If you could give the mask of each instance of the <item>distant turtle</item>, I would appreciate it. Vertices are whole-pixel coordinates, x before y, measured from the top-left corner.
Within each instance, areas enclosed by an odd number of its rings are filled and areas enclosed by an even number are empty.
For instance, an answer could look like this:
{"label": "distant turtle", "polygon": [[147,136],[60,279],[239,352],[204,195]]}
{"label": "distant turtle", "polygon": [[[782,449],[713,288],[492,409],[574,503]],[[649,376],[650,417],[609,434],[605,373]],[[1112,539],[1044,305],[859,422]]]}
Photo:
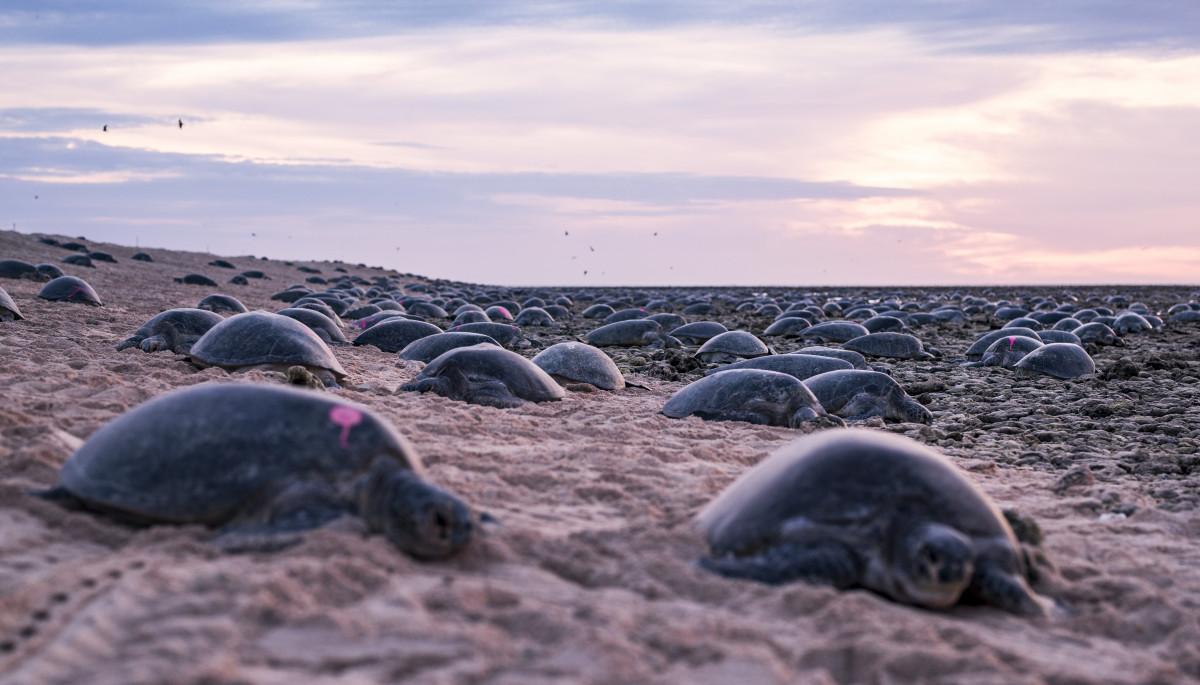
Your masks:
{"label": "distant turtle", "polygon": [[244,270],[240,275],[248,279],[261,279],[270,280],[270,277],[260,270]]}
{"label": "distant turtle", "polygon": [[15,302],[9,294],[4,288],[0,287],[0,321],[5,321],[22,320],[24,318]]}
{"label": "distant turtle", "polygon": [[100,251],[91,251],[88,255],[93,261],[100,261],[108,263],[118,263],[114,256],[108,253]]}
{"label": "distant turtle", "polygon": [[352,321],[364,318],[383,311],[381,307],[373,304],[369,304],[354,308],[346,312],[344,318]]}
{"label": "distant turtle", "polygon": [[236,298],[228,295],[220,294],[213,294],[204,298],[197,304],[197,308],[219,313],[223,312],[234,313],[243,313],[248,311],[247,307],[240,301]]}
{"label": "distant turtle", "polygon": [[292,308],[299,308],[308,309],[318,312],[330,320],[335,325],[339,327],[343,325],[343,322],[337,313],[324,301],[315,299],[302,299],[291,304]]}
{"label": "distant turtle", "polygon": [[48,281],[66,274],[56,265],[45,263],[40,263],[34,266],[41,276],[43,277],[38,280]]}
{"label": "distant turtle", "polygon": [[728,331],[723,324],[713,321],[700,321],[690,323],[677,327],[670,331],[671,336],[686,344],[693,345],[701,345],[710,339]]}
{"label": "distant turtle", "polygon": [[86,255],[82,254],[75,254],[64,257],[61,261],[76,266],[80,266],[90,268],[95,268],[92,259]]}
{"label": "distant turtle", "polygon": [[879,357],[901,359],[907,359],[930,360],[936,358],[931,354],[926,352],[921,341],[911,334],[895,332],[879,332],[857,337],[845,342],[842,347],[845,349],[858,352],[868,357]]}
{"label": "distant turtle", "polygon": [[1081,346],[1068,343],[1050,343],[1030,352],[1013,367],[1015,374],[1022,377],[1041,375],[1047,375],[1060,379],[1069,380],[1094,375],[1096,371],[1095,362]]}
{"label": "distant turtle", "polygon": [[44,286],[38,294],[38,298],[54,301],[60,301],[82,303],[94,306],[104,306],[95,290],[85,280],[72,276],[63,276],[52,280]]}
{"label": "distant turtle", "polygon": [[239,274],[234,276],[230,278],[229,283],[237,285],[248,285],[249,283],[246,277]]}
{"label": "distant turtle", "polygon": [[486,318],[483,320],[503,323],[504,322],[511,322],[515,320],[514,316],[508,308],[500,305],[491,305],[483,313]]}
{"label": "distant turtle", "polygon": [[555,325],[555,320],[543,308],[534,306],[525,308],[515,317],[514,324],[520,326],[546,327]]}
{"label": "distant turtle", "polygon": [[401,359],[428,363],[447,351],[461,347],[465,347],[482,344],[499,346],[498,342],[488,336],[476,333],[458,332],[452,332],[439,333],[417,339],[405,346],[398,354]]}
{"label": "distant turtle", "polygon": [[610,305],[599,303],[587,307],[582,313],[582,317],[588,319],[603,319],[616,312]]}
{"label": "distant turtle", "polygon": [[270,299],[287,303],[294,303],[312,294],[311,290],[302,287],[298,288],[294,287],[283,291],[273,294]]}
{"label": "distant turtle", "polygon": [[[574,315],[567,307],[556,304],[549,304],[544,307],[545,311],[557,321],[568,321],[573,319]],[[657,316],[675,316],[673,315],[663,314]],[[667,326],[660,321],[660,325]]]}
{"label": "distant turtle", "polygon": [[862,322],[862,325],[871,333],[895,332],[900,333],[907,331],[908,327],[903,320],[894,316],[884,315],[877,315]]}
{"label": "distant turtle", "polygon": [[135,334],[115,346],[118,351],[137,346],[145,352],[149,353],[168,350],[178,354],[188,354],[194,343],[210,329],[224,320],[220,315],[208,310],[187,308],[177,308],[164,311],[154,316],[136,330]]}
{"label": "distant turtle", "polygon": [[529,347],[531,342],[526,338],[518,327],[512,325],[496,322],[481,322],[454,326],[448,329],[453,332],[464,332],[482,334],[491,338],[506,348],[513,349]]}
{"label": "distant turtle", "polygon": [[392,318],[383,321],[367,329],[361,333],[352,341],[355,346],[371,345],[385,352],[395,353],[400,351],[415,340],[443,332],[441,328],[427,322],[402,318]]}
{"label": "distant turtle", "polygon": [[472,310],[467,310],[456,315],[453,321],[452,326],[462,325],[472,323],[478,323],[491,322],[492,320],[487,314],[482,311]]}
{"label": "distant turtle", "polygon": [[1189,324],[1200,323],[1200,311],[1186,309],[1170,315],[1169,319],[1172,323],[1181,324]]}
{"label": "distant turtle", "polygon": [[1040,322],[1035,319],[1028,317],[1020,317],[1009,321],[1002,327],[1002,331],[1005,328],[1025,328],[1037,331],[1041,330],[1046,327]]}
{"label": "distant turtle", "polygon": [[217,287],[218,285],[216,281],[202,274],[188,274],[182,277],[174,279],[176,283]]}
{"label": "distant turtle", "polygon": [[756,424],[797,428],[806,423],[822,419],[831,419],[813,394],[800,380],[788,374],[760,369],[733,369],[702,378],[682,388],[669,398],[662,410],[663,414],[674,419],[695,416],[706,420],[743,421]]}
{"label": "distant turtle", "polygon": [[1153,325],[1142,315],[1136,312],[1130,311],[1126,311],[1117,316],[1111,327],[1119,335],[1142,333],[1148,332],[1154,329]]}
{"label": "distant turtle", "polygon": [[776,320],[764,330],[763,335],[770,337],[799,337],[802,332],[812,326],[807,319],[799,317],[785,317]]}
{"label": "distant turtle", "polygon": [[710,556],[700,560],[701,567],[724,576],[775,584],[799,580],[845,589],[861,587],[901,602],[934,609],[950,608],[961,600],[987,604],[1016,614],[1045,615],[1054,603],[1032,592],[1026,580],[1032,574],[1016,536],[996,505],[944,456],[908,438],[864,429],[850,429],[809,435],[784,446],[740,477],[697,515],[698,526],[710,549]]}
{"label": "distant turtle", "polygon": [[831,342],[844,343],[856,337],[868,335],[869,331],[861,324],[851,321],[826,321],[809,327],[800,332],[800,337],[821,342]]}
{"label": "distant turtle", "polygon": [[384,310],[374,314],[354,321],[350,324],[355,328],[360,330],[364,330],[373,326],[385,320],[396,318],[405,318],[404,313],[399,311],[388,310]]}
{"label": "distant turtle", "polygon": [[985,352],[995,341],[1012,336],[1022,336],[1041,342],[1040,332],[1025,328],[1013,328],[1011,329],[1000,329],[991,331],[980,336],[970,345],[964,355],[968,361],[979,361]]}
{"label": "distant turtle", "polygon": [[831,371],[811,377],[803,381],[818,399],[827,412],[851,420],[860,420],[875,417],[905,422],[932,423],[932,413],[907,394],[895,380],[883,373],[856,369]]}
{"label": "distant turtle", "polygon": [[359,516],[372,532],[381,533],[401,551],[421,559],[443,559],[461,550],[470,540],[474,524],[470,510],[457,497],[424,481],[422,464],[407,442],[382,418],[365,407],[320,394],[261,384],[206,384],[170,391],[130,410],[98,429],[62,466],[57,486],[38,495],[69,507],[107,514],[127,523],[203,524],[219,530],[214,542],[231,551],[272,550],[297,542],[299,533],[325,525],[342,516]]}
{"label": "distant turtle", "polygon": [[206,263],[210,266],[227,269],[236,269],[237,267],[233,264],[226,260],[222,259],[216,259]]}
{"label": "distant turtle", "polygon": [[661,327],[657,322],[646,319],[636,319],[605,324],[589,332],[586,336],[586,343],[597,347],[614,346],[676,346],[663,333]]}
{"label": "distant turtle", "polygon": [[439,306],[429,302],[417,301],[405,307],[408,313],[426,318],[437,318],[442,319],[449,318],[449,314]]}
{"label": "distant turtle", "polygon": [[966,366],[984,367],[989,366],[999,366],[1006,369],[1012,369],[1023,357],[1044,345],[1041,341],[1022,336],[1006,336],[993,342],[977,362],[969,362]]}
{"label": "distant turtle", "polygon": [[1112,328],[1104,324],[1097,321],[1086,323],[1072,331],[1083,343],[1092,343],[1098,345],[1118,345],[1122,344],[1120,339]]}
{"label": "distant turtle", "polygon": [[406,391],[431,392],[451,399],[501,408],[511,408],[523,405],[527,402],[561,401],[566,392],[544,371],[524,357],[508,350],[485,344],[453,349],[434,359],[412,381],[401,388]]}
{"label": "distant turtle", "polygon": [[604,318],[604,323],[607,324],[624,321],[647,318],[649,313],[645,308],[637,307],[632,308],[627,308],[616,311]]}
{"label": "distant turtle", "polygon": [[853,368],[865,370],[869,369],[866,359],[863,355],[855,351],[821,346],[807,346],[790,354],[802,354],[820,356],[843,360],[851,364]]}
{"label": "distant turtle", "polygon": [[546,348],[533,358],[531,362],[561,383],[585,383],[609,391],[624,389],[626,383],[617,366],[609,356],[599,349],[584,343],[571,341],[559,343]]}
{"label": "distant turtle", "polygon": [[854,368],[849,362],[830,357],[802,354],[783,354],[757,357],[728,364],[708,371],[706,376],[735,369],[757,369],[781,372],[795,377],[800,381],[816,375],[834,370]]}
{"label": "distant turtle", "polygon": [[1052,343],[1056,342],[1065,343],[1072,343],[1078,345],[1082,345],[1082,340],[1072,332],[1060,330],[1044,330],[1039,332],[1039,336],[1043,343]]}
{"label": "distant turtle", "polygon": [[46,275],[40,272],[33,264],[19,260],[11,259],[0,260],[0,278],[17,279],[28,280],[42,282],[50,280]]}
{"label": "distant turtle", "polygon": [[329,345],[342,346],[350,344],[340,328],[326,316],[314,310],[303,308],[286,308],[277,312],[280,315],[294,319],[309,327],[324,342]]}
{"label": "distant turtle", "polygon": [[150,254],[143,252],[137,252],[130,258],[137,261],[148,262],[153,262],[154,260]]}
{"label": "distant turtle", "polygon": [[217,366],[232,371],[256,368],[285,371],[292,366],[303,366],[327,387],[337,387],[337,382],[345,378],[347,374],[325,343],[308,327],[294,319],[267,312],[255,311],[230,317],[217,324],[200,338],[190,350],[190,360],[199,367]]}
{"label": "distant turtle", "polygon": [[771,354],[771,350],[760,340],[752,334],[745,331],[736,330],[722,333],[708,340],[697,351],[695,356],[703,363],[729,363],[744,359],[758,357]]}

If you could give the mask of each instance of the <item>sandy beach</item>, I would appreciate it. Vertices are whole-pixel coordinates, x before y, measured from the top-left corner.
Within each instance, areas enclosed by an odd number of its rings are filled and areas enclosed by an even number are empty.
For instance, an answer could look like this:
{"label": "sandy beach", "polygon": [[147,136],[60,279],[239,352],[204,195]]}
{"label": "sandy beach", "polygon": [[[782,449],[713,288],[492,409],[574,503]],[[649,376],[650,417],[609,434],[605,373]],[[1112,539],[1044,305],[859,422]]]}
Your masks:
{"label": "sandy beach", "polygon": [[[86,242],[118,260],[88,269],[59,263],[69,252],[8,230],[0,233],[0,258],[53,263],[93,284],[106,304],[101,308],[39,300],[40,282],[3,279],[26,320],[0,324],[0,682],[9,683],[563,683],[1176,683],[1200,681],[1200,326],[1173,326],[1095,351],[1098,376],[1076,381],[1019,378],[1000,368],[963,368],[961,353],[989,324],[920,329],[922,340],[945,355],[937,360],[881,362],[935,417],[931,425],[865,422],[875,430],[898,432],[944,452],[1002,507],[1034,519],[1044,534],[1041,551],[1049,562],[1036,589],[1060,605],[1053,616],[1035,620],[980,606],[934,611],[905,606],[863,590],[840,591],[799,583],[775,587],[720,578],[695,566],[705,547],[691,525],[696,512],[742,472],[802,433],[797,430],[661,416],[666,398],[702,373],[678,362],[676,351],[609,349],[634,386],[615,392],[568,392],[565,400],[504,410],[396,390],[422,367],[371,347],[334,347],[350,378],[336,394],[368,406],[395,425],[425,461],[429,478],[498,520],[460,556],[446,562],[418,563],[352,523],[325,528],[279,553],[222,554],[201,526],[131,528],[30,497],[26,491],[50,486],[75,444],[124,411],[169,390],[199,383],[285,383],[280,373],[197,370],[170,352],[115,351],[115,345],[162,309],[191,306],[214,291],[234,295],[252,309],[280,310],[270,295],[304,279],[298,265],[371,277],[395,272],[318,261],[294,263],[225,255],[240,269],[261,269],[269,278],[242,286],[225,283],[236,272],[207,266],[214,256],[149,248],[154,263],[132,261],[133,247]],[[989,298],[1122,293],[1157,310],[1195,297],[1193,288],[1113,287],[953,288]],[[529,334],[544,343],[573,339],[596,324],[577,317],[568,324]],[[722,311],[725,325],[759,333],[771,321]],[[172,279],[194,271],[215,278],[219,288],[179,284]],[[930,289],[876,288],[916,300]],[[830,295],[868,291],[830,288]]]}

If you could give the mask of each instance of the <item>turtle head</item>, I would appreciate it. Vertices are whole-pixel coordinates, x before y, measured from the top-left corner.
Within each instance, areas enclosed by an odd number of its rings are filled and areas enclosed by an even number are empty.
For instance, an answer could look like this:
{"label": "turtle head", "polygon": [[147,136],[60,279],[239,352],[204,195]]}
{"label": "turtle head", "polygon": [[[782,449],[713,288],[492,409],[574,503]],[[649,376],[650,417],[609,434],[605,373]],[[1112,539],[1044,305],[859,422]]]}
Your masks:
{"label": "turtle head", "polygon": [[402,551],[418,559],[443,559],[455,555],[470,541],[474,527],[471,510],[454,495],[426,482],[411,470],[388,464],[376,466],[367,477],[358,498],[361,515],[372,531],[380,532]]}
{"label": "turtle head", "polygon": [[900,548],[896,550],[897,589],[905,599],[919,605],[936,608],[948,607],[956,603],[971,581],[974,571],[974,551],[969,539],[957,530],[940,524],[926,523],[916,528],[908,535],[899,540]]}
{"label": "turtle head", "polygon": [[930,410],[920,403],[913,399],[909,398],[904,402],[901,410],[903,414],[903,420],[907,422],[931,424],[933,420],[933,416]]}

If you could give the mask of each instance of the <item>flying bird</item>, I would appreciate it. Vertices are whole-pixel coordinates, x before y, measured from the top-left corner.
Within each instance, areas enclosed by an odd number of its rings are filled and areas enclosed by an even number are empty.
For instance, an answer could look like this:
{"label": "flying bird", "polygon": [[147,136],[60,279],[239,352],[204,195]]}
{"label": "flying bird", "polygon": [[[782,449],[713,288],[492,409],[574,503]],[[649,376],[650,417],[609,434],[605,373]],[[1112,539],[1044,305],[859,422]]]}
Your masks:
{"label": "flying bird", "polygon": [[564,236],[569,236],[569,231],[564,230]]}
{"label": "flying bird", "polygon": [[107,132],[108,128],[108,126],[107,125],[103,125],[102,130],[103,132]]}
{"label": "flying bird", "polygon": [[181,129],[183,128],[184,124],[180,118],[177,123],[178,123],[178,128]]}
{"label": "flying bird", "polygon": [[589,249],[591,252],[595,252],[595,251],[594,247],[590,246],[589,245]]}

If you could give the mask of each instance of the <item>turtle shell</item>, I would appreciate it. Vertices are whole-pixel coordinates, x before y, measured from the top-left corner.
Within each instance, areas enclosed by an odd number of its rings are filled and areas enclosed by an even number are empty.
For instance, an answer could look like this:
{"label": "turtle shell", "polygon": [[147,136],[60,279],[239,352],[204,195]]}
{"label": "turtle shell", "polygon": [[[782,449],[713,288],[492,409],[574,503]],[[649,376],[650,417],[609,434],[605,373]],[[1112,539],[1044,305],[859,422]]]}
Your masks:
{"label": "turtle shell", "polygon": [[94,306],[104,306],[95,290],[85,280],[72,276],[62,276],[52,280],[43,287],[37,297],[47,300],[84,303]]}
{"label": "turtle shell", "polygon": [[1039,375],[1047,375],[1057,378],[1067,380],[1093,375],[1096,370],[1094,361],[1081,346],[1070,343],[1051,343],[1034,350],[1021,359],[1013,368],[1021,376]]}
{"label": "turtle shell", "polygon": [[500,346],[498,342],[486,335],[455,331],[434,334],[414,340],[402,349],[399,354],[401,359],[428,363],[449,350],[481,344]]}
{"label": "turtle shell", "polygon": [[0,320],[21,320],[24,318],[15,302],[9,294],[4,288],[0,287]]}
{"label": "turtle shell", "polygon": [[597,348],[580,342],[564,342],[550,346],[542,351],[532,359],[533,363],[552,376],[576,382],[587,383],[604,390],[618,390],[625,387],[625,380],[617,366],[609,356]]}
{"label": "turtle shell", "polygon": [[325,369],[333,373],[340,380],[347,374],[329,348],[310,328],[295,319],[267,312],[256,311],[232,316],[213,327],[194,344],[190,352],[192,359],[205,365],[226,368],[236,368],[261,364],[293,364]]}
{"label": "turtle shell", "polygon": [[99,428],[65,463],[60,473],[60,486],[95,507],[122,512],[152,521],[219,524],[231,519],[247,504],[299,478],[347,482],[367,470],[377,459],[386,459],[420,473],[421,463],[407,443],[388,423],[364,407],[328,395],[259,384],[208,383],[168,392],[132,409]]}

